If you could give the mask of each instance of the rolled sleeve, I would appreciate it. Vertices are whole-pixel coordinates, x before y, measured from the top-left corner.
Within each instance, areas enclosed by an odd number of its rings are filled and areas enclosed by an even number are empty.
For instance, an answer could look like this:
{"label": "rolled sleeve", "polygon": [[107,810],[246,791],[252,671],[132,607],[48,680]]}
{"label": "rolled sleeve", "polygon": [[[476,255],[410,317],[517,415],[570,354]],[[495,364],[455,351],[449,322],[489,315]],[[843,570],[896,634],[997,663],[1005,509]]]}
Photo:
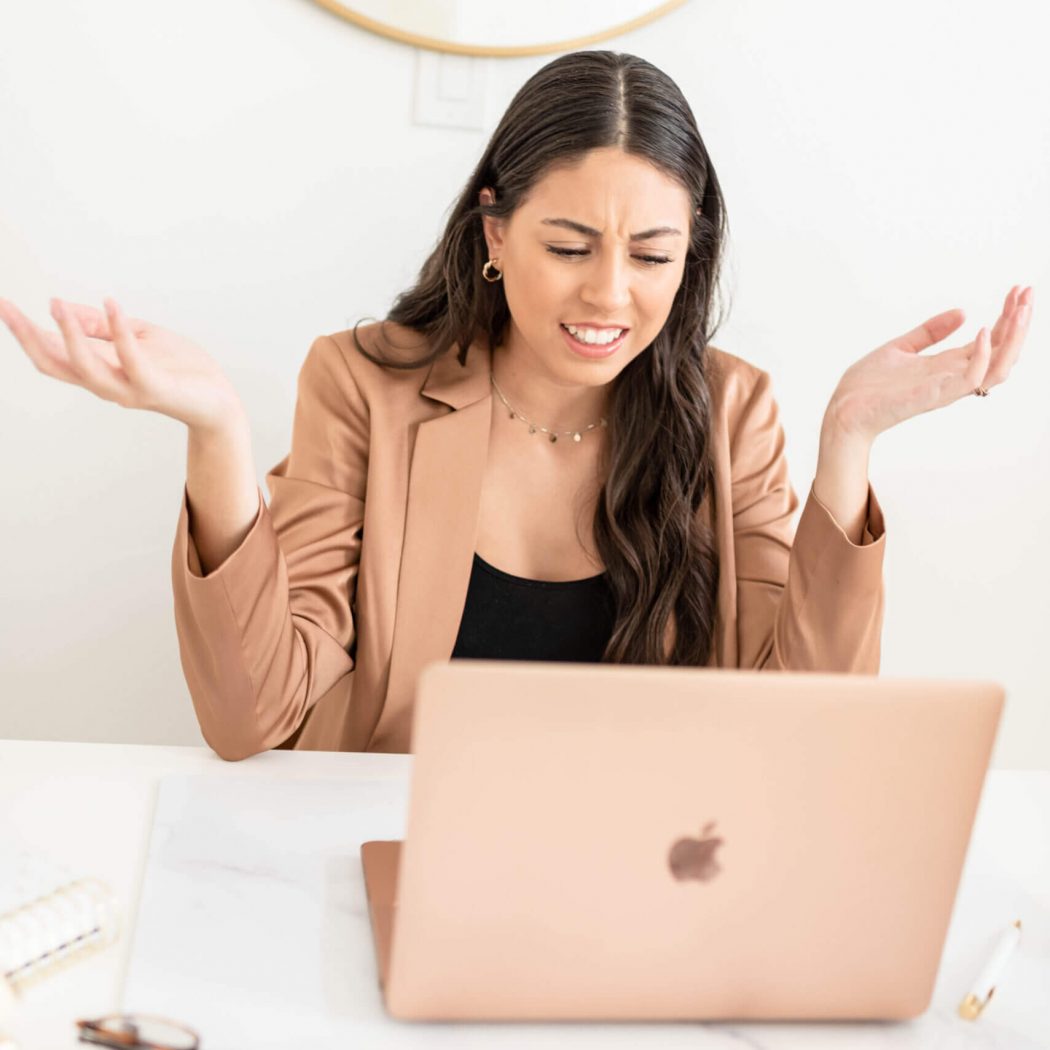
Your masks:
{"label": "rolled sleeve", "polygon": [[316,701],[354,668],[355,626],[353,608],[363,526],[367,446],[367,413],[338,346],[327,336],[314,341],[300,372],[291,452],[266,475],[272,498],[268,506],[260,488],[258,516],[237,548],[205,576],[189,527],[188,497],[184,486],[172,558],[175,617],[182,666],[204,739],[222,758],[237,760],[280,745],[297,730]]}
{"label": "rolled sleeve", "polygon": [[791,526],[799,501],[789,481],[784,436],[768,373],[756,369],[757,379],[743,408],[733,441],[734,552],[737,572],[737,650],[740,668],[878,674],[884,605],[883,578],[885,527],[882,510],[869,483],[867,516],[861,544],[854,544],[811,488],[796,529]]}

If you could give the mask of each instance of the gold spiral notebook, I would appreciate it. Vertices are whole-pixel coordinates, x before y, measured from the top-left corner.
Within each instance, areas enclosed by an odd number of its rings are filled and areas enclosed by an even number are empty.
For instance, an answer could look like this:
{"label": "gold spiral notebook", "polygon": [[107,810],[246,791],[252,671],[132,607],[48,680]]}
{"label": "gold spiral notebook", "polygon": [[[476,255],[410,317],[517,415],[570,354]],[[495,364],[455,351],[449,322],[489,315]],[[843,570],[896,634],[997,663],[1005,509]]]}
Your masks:
{"label": "gold spiral notebook", "polygon": [[109,886],[95,877],[83,877],[49,857],[24,845],[10,842],[0,844],[0,976],[15,993],[38,980],[116,940],[121,924],[118,904]]}

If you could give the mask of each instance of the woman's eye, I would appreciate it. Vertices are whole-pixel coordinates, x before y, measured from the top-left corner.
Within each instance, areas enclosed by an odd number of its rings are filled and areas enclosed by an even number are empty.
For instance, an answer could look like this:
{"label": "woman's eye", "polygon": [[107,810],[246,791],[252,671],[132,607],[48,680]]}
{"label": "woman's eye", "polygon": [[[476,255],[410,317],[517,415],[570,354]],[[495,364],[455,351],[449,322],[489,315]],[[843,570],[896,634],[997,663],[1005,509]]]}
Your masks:
{"label": "woman's eye", "polygon": [[[588,249],[566,249],[548,245],[546,247],[548,251],[554,254],[562,256],[584,256],[588,254]],[[635,257],[651,265],[663,264],[673,262],[670,258],[647,255],[640,255]]]}

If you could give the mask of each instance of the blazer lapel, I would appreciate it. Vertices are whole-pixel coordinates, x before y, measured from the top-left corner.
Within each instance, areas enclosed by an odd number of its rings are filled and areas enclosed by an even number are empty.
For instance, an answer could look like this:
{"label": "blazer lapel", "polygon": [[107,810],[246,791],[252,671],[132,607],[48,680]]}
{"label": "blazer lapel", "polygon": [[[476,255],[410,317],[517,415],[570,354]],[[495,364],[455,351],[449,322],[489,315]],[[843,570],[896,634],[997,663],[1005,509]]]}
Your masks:
{"label": "blazer lapel", "polygon": [[420,392],[426,397],[449,406],[451,411],[419,424],[411,457],[405,526],[385,705],[367,750],[385,750],[392,740],[409,740],[417,677],[426,663],[448,659],[454,647],[468,588],[477,533],[481,488],[487,458],[491,418],[490,351],[477,340],[468,351],[466,365],[460,365],[455,347],[435,362]]}

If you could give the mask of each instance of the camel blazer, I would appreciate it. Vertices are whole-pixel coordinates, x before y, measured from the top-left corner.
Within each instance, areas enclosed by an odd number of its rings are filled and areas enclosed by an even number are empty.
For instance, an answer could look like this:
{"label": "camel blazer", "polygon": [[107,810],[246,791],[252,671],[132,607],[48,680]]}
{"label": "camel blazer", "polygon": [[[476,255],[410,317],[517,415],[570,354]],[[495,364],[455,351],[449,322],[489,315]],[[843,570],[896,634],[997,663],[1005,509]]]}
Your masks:
{"label": "camel blazer", "polygon": [[[425,368],[397,372],[376,366],[357,351],[347,330],[314,340],[299,373],[290,453],[266,475],[270,504],[259,489],[259,513],[239,547],[205,576],[190,532],[185,486],[172,557],[175,620],[183,670],[205,741],[222,758],[234,761],[271,748],[409,752],[416,677],[426,663],[451,657],[470,579],[491,416],[490,355],[482,340],[472,345],[462,367],[453,349]],[[795,530],[791,525],[799,502],[789,480],[783,433],[768,373],[732,354],[710,348],[715,508],[706,497],[700,511],[715,531],[721,570],[711,667],[878,674],[883,610],[884,523],[881,509],[869,484],[867,518],[861,544],[854,544],[811,489]]]}

